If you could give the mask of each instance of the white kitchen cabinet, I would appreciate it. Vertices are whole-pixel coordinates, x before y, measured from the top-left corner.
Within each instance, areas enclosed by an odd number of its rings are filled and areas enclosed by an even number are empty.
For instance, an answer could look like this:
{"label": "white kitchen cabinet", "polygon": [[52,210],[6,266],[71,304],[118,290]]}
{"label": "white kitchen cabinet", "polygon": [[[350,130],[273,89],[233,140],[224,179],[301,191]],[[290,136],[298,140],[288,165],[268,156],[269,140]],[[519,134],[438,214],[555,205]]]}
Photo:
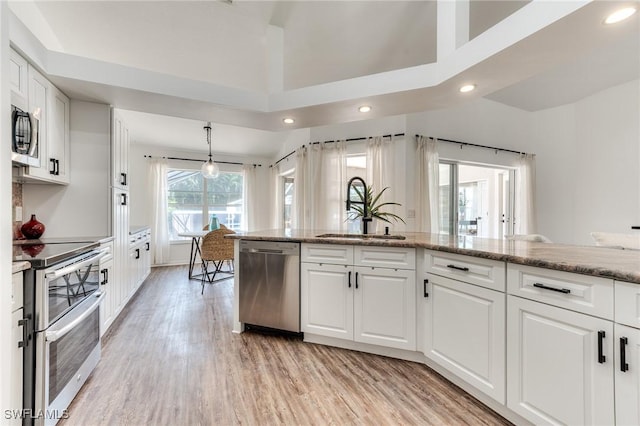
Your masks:
{"label": "white kitchen cabinet", "polygon": [[115,289],[115,316],[119,313],[126,303],[128,299],[129,275],[129,191],[114,188],[112,204],[113,208],[113,223],[114,249],[113,280],[112,284]]}
{"label": "white kitchen cabinet", "polygon": [[614,342],[615,356],[614,364],[615,368],[615,416],[617,425],[640,425],[640,329],[634,328],[619,324],[615,324],[615,338]]}
{"label": "white kitchen cabinet", "polygon": [[130,147],[128,127],[117,110],[112,109],[112,186],[116,188],[125,189],[129,189],[129,147]]}
{"label": "white kitchen cabinet", "polygon": [[507,301],[507,407],[535,424],[614,425],[614,391],[613,322],[606,320],[510,295]]}
{"label": "white kitchen cabinet", "polygon": [[[15,410],[20,410],[23,406],[22,392],[23,390],[23,349],[24,329],[23,320],[24,316],[23,305],[23,273],[19,272],[12,274],[12,293],[11,336],[11,352],[10,350],[11,375],[9,379],[10,387],[10,396],[8,409]],[[5,419],[8,425],[21,425],[20,419],[14,417],[10,419]]]}
{"label": "white kitchen cabinet", "polygon": [[28,62],[22,56],[12,49],[10,50],[9,67],[9,76],[11,92],[11,104],[24,111],[27,111],[29,107],[28,90]]}
{"label": "white kitchen cabinet", "polygon": [[40,167],[26,166],[21,169],[22,178],[48,181],[54,169],[54,164],[49,162],[47,154],[48,132],[48,121],[49,117],[48,110],[50,92],[52,87],[49,81],[40,73],[36,69],[29,65],[27,69],[28,71],[28,112],[38,119],[38,130]]}
{"label": "white kitchen cabinet", "polygon": [[358,266],[354,268],[355,274],[352,288],[354,295],[354,340],[358,342],[374,344],[387,347],[410,350],[416,350],[416,335],[415,270],[408,270]]}
{"label": "white kitchen cabinet", "polygon": [[331,337],[353,340],[353,325],[354,321],[353,304],[354,293],[351,288],[350,280],[354,276],[351,265],[343,265],[308,263],[302,262],[301,267],[301,328],[303,332]]}
{"label": "white kitchen cabinet", "polygon": [[424,354],[429,358],[502,404],[506,401],[505,375],[506,371],[505,347],[506,343],[505,328],[506,298],[505,293],[427,273],[427,279],[423,284],[424,320]]}
{"label": "white kitchen cabinet", "polygon": [[47,164],[53,167],[53,173],[49,173],[49,180],[63,184],[69,184],[70,149],[69,114],[70,101],[68,97],[53,85],[51,84],[48,108],[49,116],[49,126],[46,151]]}
{"label": "white kitchen cabinet", "polygon": [[100,307],[100,335],[102,336],[108,329],[115,318],[116,312],[116,301],[118,292],[115,286],[113,262],[113,240],[101,245],[101,249],[108,253],[100,260],[100,291],[104,292],[105,296]]}
{"label": "white kitchen cabinet", "polygon": [[150,273],[150,230],[144,230],[130,235],[129,244],[129,291],[131,295],[136,291]]}
{"label": "white kitchen cabinet", "polygon": [[[416,350],[415,318],[415,270],[395,268],[384,268],[344,264],[345,259],[358,258],[359,246],[337,246],[336,252],[326,245],[309,245],[303,244],[301,270],[301,327],[303,332],[307,333],[408,350]],[[406,253],[415,249],[379,247],[391,254],[390,258],[406,259],[412,256]],[[307,262],[303,261],[319,257],[329,259],[334,258],[339,264]],[[353,258],[351,251],[357,253]]]}

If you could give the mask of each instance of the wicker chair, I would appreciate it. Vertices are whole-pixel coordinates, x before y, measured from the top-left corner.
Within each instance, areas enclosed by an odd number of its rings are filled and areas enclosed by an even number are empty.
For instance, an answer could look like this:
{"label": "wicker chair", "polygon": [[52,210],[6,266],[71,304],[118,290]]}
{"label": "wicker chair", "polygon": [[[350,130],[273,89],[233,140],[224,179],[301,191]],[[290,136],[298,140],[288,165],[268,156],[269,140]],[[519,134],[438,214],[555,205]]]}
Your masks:
{"label": "wicker chair", "polygon": [[[236,232],[230,230],[221,224],[219,229],[214,230],[206,234],[203,238],[201,244],[202,274],[202,295],[204,291],[205,280],[212,284],[218,281],[229,278],[234,272],[233,266],[234,254],[234,244],[233,240],[224,238],[225,234],[232,234]],[[228,270],[221,270],[225,261],[227,262]],[[210,262],[214,266],[213,271],[208,270]],[[217,274],[223,274],[224,277],[216,279]]]}

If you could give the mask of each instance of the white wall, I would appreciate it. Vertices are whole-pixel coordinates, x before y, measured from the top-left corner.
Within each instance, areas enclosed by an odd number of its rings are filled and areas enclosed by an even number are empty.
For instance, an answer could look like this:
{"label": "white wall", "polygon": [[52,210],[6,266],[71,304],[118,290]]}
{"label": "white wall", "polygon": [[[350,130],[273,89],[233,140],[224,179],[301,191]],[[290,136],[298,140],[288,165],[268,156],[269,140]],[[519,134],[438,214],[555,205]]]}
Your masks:
{"label": "white wall", "polygon": [[589,234],[593,231],[601,231],[631,233],[630,226],[640,224],[640,80],[636,80],[597,93],[573,104],[532,114],[533,125],[534,149],[537,155],[538,209],[539,229],[555,241],[578,244],[594,244]]}
{"label": "white wall", "polygon": [[110,220],[111,214],[110,199],[110,114],[109,105],[78,101],[71,101],[70,110],[70,185],[27,184],[23,185],[23,214],[27,221],[31,214],[36,214],[39,221],[45,224],[46,228],[43,238],[64,237],[98,237],[111,235]]}
{"label": "white wall", "polygon": [[[151,216],[148,180],[148,160],[143,156],[148,155],[155,157],[202,158],[205,162],[207,156],[207,152],[195,152],[169,149],[142,144],[132,143],[130,147],[129,163],[130,187],[130,226],[149,225]],[[260,199],[254,201],[260,205],[269,206],[270,202],[268,182],[270,159],[254,157],[245,157],[216,155],[214,160],[244,163],[249,164],[263,164],[257,169]],[[171,243],[169,264],[184,264],[188,263],[190,251],[190,241]],[[199,170],[203,163],[196,162],[173,160],[169,160],[169,167]],[[255,230],[269,228],[269,214],[258,217]],[[243,167],[236,165],[230,165],[220,164],[220,170],[225,171],[240,171]]]}

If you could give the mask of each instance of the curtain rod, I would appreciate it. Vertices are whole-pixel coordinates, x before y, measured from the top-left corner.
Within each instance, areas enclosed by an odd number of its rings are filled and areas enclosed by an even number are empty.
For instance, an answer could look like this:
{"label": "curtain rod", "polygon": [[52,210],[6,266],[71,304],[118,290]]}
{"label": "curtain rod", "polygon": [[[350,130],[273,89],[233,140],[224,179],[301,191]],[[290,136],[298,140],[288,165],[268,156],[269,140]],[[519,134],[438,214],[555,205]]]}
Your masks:
{"label": "curtain rod", "polygon": [[[438,141],[447,142],[461,145],[461,146],[471,146],[481,148],[490,149],[496,151],[500,151],[513,153],[523,155],[529,155],[525,152],[507,149],[489,146],[476,144],[471,143],[439,138],[433,138]],[[415,137],[417,138],[422,135],[416,134]]]}
{"label": "curtain rod", "polygon": [[[298,150],[295,150],[284,156],[278,160],[272,165],[270,167],[276,166],[279,163],[295,153]],[[345,142],[366,140],[372,137],[359,137],[357,138],[353,138],[345,139]],[[381,137],[385,138],[405,136],[405,133],[399,133],[395,134],[384,135]],[[318,141],[308,143],[311,145],[323,143],[334,143],[338,140],[328,140],[322,142]],[[305,148],[305,145],[302,145],[301,148]]]}
{"label": "curtain rod", "polygon": [[[260,167],[263,165],[259,164],[249,164],[237,162],[221,161],[215,160],[212,162],[219,164],[243,165],[252,165],[255,167]],[[160,158],[163,158],[173,160],[190,161],[199,162],[203,163],[207,160],[193,159],[188,158],[170,157],[164,157],[164,156]],[[144,155],[145,158],[154,158],[150,155]]]}

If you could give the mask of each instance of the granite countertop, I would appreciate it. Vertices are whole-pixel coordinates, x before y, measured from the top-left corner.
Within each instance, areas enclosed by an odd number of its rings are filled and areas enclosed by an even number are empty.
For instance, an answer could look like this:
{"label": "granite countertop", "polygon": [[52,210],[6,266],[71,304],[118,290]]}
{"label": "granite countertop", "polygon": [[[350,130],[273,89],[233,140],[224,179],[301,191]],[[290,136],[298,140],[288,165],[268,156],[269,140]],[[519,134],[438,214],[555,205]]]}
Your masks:
{"label": "granite countertop", "polygon": [[129,235],[137,234],[137,233],[150,230],[150,226],[146,225],[131,225],[129,231]]}
{"label": "granite countertop", "polygon": [[503,240],[464,236],[455,236],[425,233],[406,232],[401,234],[407,239],[350,238],[340,237],[323,238],[316,236],[336,231],[308,231],[275,229],[270,230],[230,234],[225,238],[272,241],[285,241],[315,243],[419,248],[423,248],[519,264],[602,277],[640,284],[640,250],[624,250],[592,246],[584,246],[509,240]]}
{"label": "granite countertop", "polygon": [[31,266],[30,262],[26,261],[15,261],[13,262],[12,263],[12,274],[15,273],[21,272],[25,270],[27,270],[31,268]]}

